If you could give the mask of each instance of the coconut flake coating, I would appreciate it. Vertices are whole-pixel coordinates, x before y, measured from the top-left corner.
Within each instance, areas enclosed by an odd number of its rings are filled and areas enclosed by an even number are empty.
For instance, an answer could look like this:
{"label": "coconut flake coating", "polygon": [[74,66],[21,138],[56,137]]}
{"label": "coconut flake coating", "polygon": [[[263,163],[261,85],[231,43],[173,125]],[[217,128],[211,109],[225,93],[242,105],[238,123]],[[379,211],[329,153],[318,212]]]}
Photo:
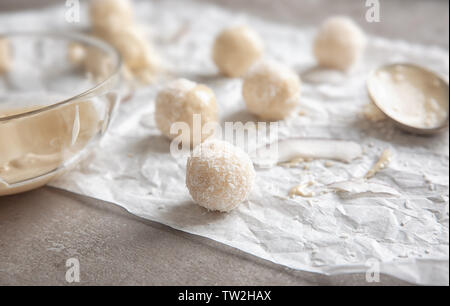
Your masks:
{"label": "coconut flake coating", "polygon": [[[215,130],[203,129],[204,125],[217,123],[218,119],[218,113],[216,99],[213,91],[206,86],[184,79],[178,79],[168,84],[167,87],[158,92],[156,99],[155,112],[155,122],[160,131],[167,137],[172,139],[182,134],[185,136],[181,141],[189,141],[192,147],[203,141],[213,134]],[[190,131],[184,134],[180,131],[176,134],[170,132],[171,125],[177,122],[183,122],[189,125]],[[195,129],[194,124],[194,114],[200,115],[201,122],[201,129]]]}
{"label": "coconut flake coating", "polygon": [[263,44],[258,34],[246,26],[239,26],[223,30],[217,37],[213,46],[213,60],[220,71],[225,75],[229,77],[239,77],[246,73],[249,68],[260,58],[263,52]]}
{"label": "coconut flake coating", "polygon": [[208,140],[195,148],[192,153],[187,162],[186,179],[186,184],[193,199],[197,204],[210,210],[227,212],[235,208],[237,205],[246,200],[252,188],[255,178],[255,172],[252,162],[247,154],[240,149],[227,142],[219,140]]}
{"label": "coconut flake coating", "polygon": [[269,120],[280,120],[286,117],[295,110],[299,101],[301,83],[297,74],[287,67],[272,61],[260,62],[253,66],[244,78],[242,90],[243,97],[248,110],[262,119]]}
{"label": "coconut flake coating", "polygon": [[314,54],[319,64],[324,67],[342,70],[347,70],[359,60],[364,50],[366,43],[366,38],[361,28],[348,17],[338,17],[340,16],[327,19],[321,26],[316,36],[314,43]]}

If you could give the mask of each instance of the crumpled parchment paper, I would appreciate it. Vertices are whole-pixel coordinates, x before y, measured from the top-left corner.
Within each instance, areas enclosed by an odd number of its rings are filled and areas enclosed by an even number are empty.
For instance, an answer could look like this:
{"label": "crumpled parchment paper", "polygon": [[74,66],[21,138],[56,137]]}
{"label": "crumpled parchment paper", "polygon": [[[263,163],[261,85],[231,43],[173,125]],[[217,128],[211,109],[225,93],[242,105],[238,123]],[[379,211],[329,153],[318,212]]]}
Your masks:
{"label": "crumpled parchment paper", "polygon": [[[263,36],[266,47],[266,56],[280,61],[294,68],[303,80],[300,112],[280,124],[279,138],[300,137],[315,137],[352,140],[361,144],[365,151],[363,157],[348,164],[337,162],[330,164],[317,160],[291,168],[276,167],[258,170],[256,183],[249,200],[228,214],[209,212],[193,203],[185,186],[185,158],[176,159],[169,154],[169,141],[160,135],[153,120],[154,98],[160,83],[137,90],[132,100],[122,104],[111,128],[98,149],[74,170],[51,184],[56,187],[114,203],[141,217],[160,222],[177,229],[207,237],[263,258],[295,269],[330,274],[365,272],[378,266],[382,272],[416,284],[448,284],[449,240],[449,156],[448,131],[436,137],[420,137],[404,133],[388,122],[370,123],[361,114],[363,106],[369,102],[365,86],[366,77],[371,70],[379,65],[394,62],[412,62],[434,70],[448,80],[449,52],[435,47],[412,45],[406,42],[370,37],[364,60],[355,70],[347,74],[317,69],[311,52],[314,28],[298,28],[269,22],[197,2],[168,0],[138,2],[136,11],[140,22],[148,25],[156,45],[171,73],[208,85],[216,92],[222,122],[256,120],[247,113],[241,95],[241,80],[219,76],[210,58],[211,45],[215,36],[222,28],[234,24],[247,23]],[[43,28],[55,26],[79,28],[88,23],[83,13],[80,25],[68,25],[63,18],[65,7],[43,10],[38,16],[29,13],[1,16],[0,23],[6,29],[24,25],[20,21],[27,17],[26,26],[38,25]],[[360,180],[387,147],[395,154],[389,166],[367,182]],[[312,198],[288,197],[289,188],[310,180],[318,182],[312,188],[320,194]]]}

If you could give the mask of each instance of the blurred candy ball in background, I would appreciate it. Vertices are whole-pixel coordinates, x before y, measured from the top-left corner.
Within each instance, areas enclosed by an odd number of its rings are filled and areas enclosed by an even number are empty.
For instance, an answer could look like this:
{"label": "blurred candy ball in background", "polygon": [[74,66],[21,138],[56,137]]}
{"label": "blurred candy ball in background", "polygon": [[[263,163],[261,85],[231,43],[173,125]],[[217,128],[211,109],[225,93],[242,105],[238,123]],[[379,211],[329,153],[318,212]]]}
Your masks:
{"label": "blurred candy ball in background", "polygon": [[279,63],[272,61],[262,61],[253,66],[245,76],[242,89],[242,94],[248,110],[262,119],[269,120],[280,120],[286,117],[295,110],[299,101],[301,83],[297,74],[289,68]]}
{"label": "blurred candy ball in background", "polygon": [[320,66],[334,69],[347,70],[357,62],[361,57],[366,44],[366,38],[363,32],[357,24],[353,22],[350,18],[337,16],[327,19],[320,27],[314,42],[314,54]]}
{"label": "blurred candy ball in background", "polygon": [[263,44],[258,34],[247,26],[239,26],[223,30],[217,37],[214,43],[213,50],[213,59],[221,73],[229,77],[239,77],[246,73],[250,66],[256,62],[263,54]]}

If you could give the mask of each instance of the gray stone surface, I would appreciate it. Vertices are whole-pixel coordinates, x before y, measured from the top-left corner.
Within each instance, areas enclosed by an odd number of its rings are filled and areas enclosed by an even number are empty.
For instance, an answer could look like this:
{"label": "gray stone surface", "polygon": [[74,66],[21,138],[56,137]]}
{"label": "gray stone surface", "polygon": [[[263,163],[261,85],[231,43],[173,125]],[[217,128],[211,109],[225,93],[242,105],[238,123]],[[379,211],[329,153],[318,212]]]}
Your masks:
{"label": "gray stone surface", "polygon": [[[101,201],[76,195],[49,187],[45,187],[25,194],[0,198],[0,285],[56,285],[65,284],[66,260],[75,256],[80,262],[80,285],[260,285],[371,285],[365,282],[365,275],[360,274],[330,277],[292,270],[266,261],[208,239],[181,232],[156,223],[141,219],[129,214],[120,207]],[[387,285],[407,284],[393,278],[382,275],[380,284]]]}
{"label": "gray stone surface", "polygon": [[[79,258],[81,268],[81,285],[104,285],[108,284],[125,285],[367,285],[364,274],[355,274],[329,277],[285,268],[208,239],[181,232],[162,225],[135,217],[115,205],[48,187],[45,187],[25,194],[0,198],[0,285],[65,285],[66,259],[73,257]],[[268,8],[272,0],[214,0],[220,5],[258,15],[278,21],[301,25],[316,24],[330,14],[342,14],[349,15],[358,20],[368,32],[387,37],[407,40],[420,43],[437,45],[448,49],[449,19],[449,1],[382,0],[381,24],[369,24],[364,21],[365,1],[346,0],[312,1],[279,0],[274,10]],[[9,10],[30,8],[30,2],[22,0],[1,0],[0,10]],[[382,274],[380,285],[406,285],[407,283]],[[61,1],[45,0],[31,2],[33,7]]]}

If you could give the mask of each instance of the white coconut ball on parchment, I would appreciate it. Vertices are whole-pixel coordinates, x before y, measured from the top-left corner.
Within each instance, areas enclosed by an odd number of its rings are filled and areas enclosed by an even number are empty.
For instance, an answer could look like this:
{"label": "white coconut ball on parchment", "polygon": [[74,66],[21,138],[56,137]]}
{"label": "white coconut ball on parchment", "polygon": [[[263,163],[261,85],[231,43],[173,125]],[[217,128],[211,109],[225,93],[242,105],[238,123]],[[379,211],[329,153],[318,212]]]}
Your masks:
{"label": "white coconut ball on parchment", "polygon": [[249,68],[263,55],[263,44],[261,39],[257,33],[247,26],[235,26],[223,30],[217,37],[214,43],[212,53],[213,60],[220,71],[220,72],[229,77],[239,77],[246,73]]}
{"label": "white coconut ball on parchment", "polygon": [[[178,79],[171,82],[164,88],[158,92],[155,103],[155,121],[158,128],[169,140],[181,135],[183,142],[188,142],[192,148],[214,134],[214,129],[202,128],[207,124],[214,125],[218,120],[218,112],[215,94],[211,89],[206,86],[184,79]],[[171,126],[179,121],[187,124],[189,128],[189,133],[180,131],[177,133],[171,133]],[[193,115],[198,115],[200,126],[194,126],[195,119]]]}
{"label": "white coconut ball on parchment", "polygon": [[252,162],[247,154],[242,150],[227,142],[221,140],[213,139],[205,142],[197,146],[193,151],[187,162],[186,177],[186,184],[193,199],[197,204],[210,210],[226,212],[230,211],[248,198],[255,180],[255,172]]}
{"label": "white coconut ball on parchment", "polygon": [[280,63],[273,61],[260,61],[252,67],[248,73],[244,77],[242,92],[245,103],[249,111],[264,120],[280,120],[285,118],[295,110],[299,102],[300,95],[301,83],[299,76],[288,67]]}
{"label": "white coconut ball on parchment", "polygon": [[338,16],[327,19],[319,29],[314,42],[314,54],[320,66],[341,70],[347,70],[353,66],[361,57],[366,45],[366,38],[364,33],[359,26],[348,17]]}

